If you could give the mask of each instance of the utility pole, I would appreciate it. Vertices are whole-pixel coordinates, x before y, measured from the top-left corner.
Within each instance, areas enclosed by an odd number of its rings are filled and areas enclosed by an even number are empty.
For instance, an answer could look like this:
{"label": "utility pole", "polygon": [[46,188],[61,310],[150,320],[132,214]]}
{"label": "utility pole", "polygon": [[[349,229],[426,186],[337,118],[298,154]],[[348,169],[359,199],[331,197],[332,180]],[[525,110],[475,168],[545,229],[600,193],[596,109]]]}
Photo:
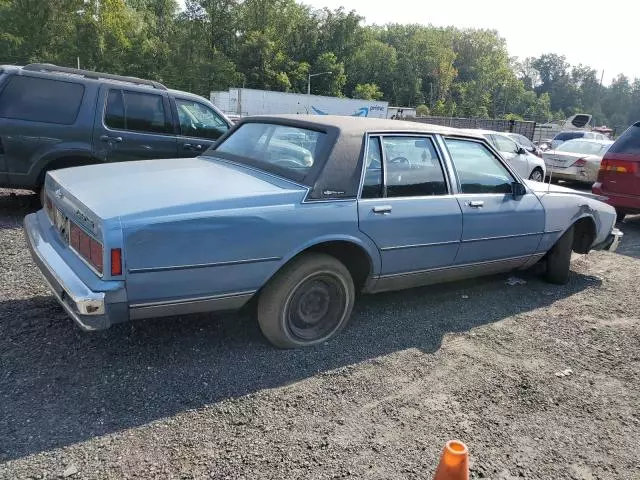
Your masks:
{"label": "utility pole", "polygon": [[307,95],[311,95],[311,78],[316,76],[328,74],[332,74],[331,70],[326,72],[322,72],[313,74],[309,74],[308,76]]}

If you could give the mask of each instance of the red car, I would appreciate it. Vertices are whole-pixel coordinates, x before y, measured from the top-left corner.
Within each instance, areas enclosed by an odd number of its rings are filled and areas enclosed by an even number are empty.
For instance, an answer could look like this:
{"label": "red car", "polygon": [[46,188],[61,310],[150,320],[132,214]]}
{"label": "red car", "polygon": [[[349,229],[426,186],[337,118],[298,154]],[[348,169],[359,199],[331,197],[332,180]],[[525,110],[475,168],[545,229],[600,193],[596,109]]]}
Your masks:
{"label": "red car", "polygon": [[640,213],[640,121],[631,126],[614,142],[605,155],[601,163],[597,179],[592,188],[593,193],[607,197],[606,202],[616,208],[618,221],[622,221],[626,215]]}

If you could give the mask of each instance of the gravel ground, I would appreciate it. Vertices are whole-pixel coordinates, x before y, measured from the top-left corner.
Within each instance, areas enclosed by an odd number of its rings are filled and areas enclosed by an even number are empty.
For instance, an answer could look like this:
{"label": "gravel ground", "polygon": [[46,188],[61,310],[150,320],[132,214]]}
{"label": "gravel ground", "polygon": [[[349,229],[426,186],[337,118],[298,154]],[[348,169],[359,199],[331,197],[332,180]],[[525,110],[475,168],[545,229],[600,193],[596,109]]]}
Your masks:
{"label": "gravel ground", "polygon": [[545,284],[532,274],[519,275],[527,284],[508,286],[504,276],[363,298],[356,308],[350,327],[329,344],[303,351],[278,351],[266,344],[253,320],[240,316],[196,316],[133,323],[93,334],[80,332],[55,303],[30,260],[19,224],[23,215],[34,208],[33,196],[0,194],[0,478],[215,478],[323,478],[430,479],[445,440],[458,438],[470,446],[472,478],[589,479],[640,479],[640,287],[637,273],[640,268],[640,216],[619,225],[627,235],[618,255],[602,251],[574,258],[570,283],[562,288]]}

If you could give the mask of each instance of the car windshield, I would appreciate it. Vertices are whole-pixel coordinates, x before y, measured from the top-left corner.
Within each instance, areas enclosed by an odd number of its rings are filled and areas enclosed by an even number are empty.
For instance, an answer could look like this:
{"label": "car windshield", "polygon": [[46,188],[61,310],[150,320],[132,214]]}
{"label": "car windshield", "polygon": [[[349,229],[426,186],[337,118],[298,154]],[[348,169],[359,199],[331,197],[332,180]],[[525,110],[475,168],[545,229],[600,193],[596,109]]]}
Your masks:
{"label": "car windshield", "polygon": [[509,137],[524,147],[530,149],[534,147],[534,146],[530,140],[522,135],[516,134],[509,134]]}
{"label": "car windshield", "polygon": [[562,152],[567,152],[591,155],[603,155],[609,147],[609,145],[597,142],[581,140],[570,140],[558,146],[556,150]]}
{"label": "car windshield", "polygon": [[311,169],[326,141],[326,134],[321,132],[297,127],[266,123],[256,123],[252,122],[243,124],[214,150],[218,152],[232,155],[240,160],[245,159],[252,165],[267,171],[271,171],[295,180],[301,180]]}

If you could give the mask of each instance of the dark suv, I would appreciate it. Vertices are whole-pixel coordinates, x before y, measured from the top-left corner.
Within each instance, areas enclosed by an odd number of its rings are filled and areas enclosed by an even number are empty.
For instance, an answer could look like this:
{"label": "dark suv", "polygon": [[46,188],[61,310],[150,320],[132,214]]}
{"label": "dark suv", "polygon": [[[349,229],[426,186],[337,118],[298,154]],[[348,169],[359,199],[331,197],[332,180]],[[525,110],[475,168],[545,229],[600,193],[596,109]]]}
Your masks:
{"label": "dark suv", "polygon": [[44,64],[32,64],[22,67],[0,65],[0,187],[31,189],[37,191],[41,188],[47,170],[97,163],[160,158],[193,157],[205,150],[233,124],[205,98],[188,93],[169,89],[157,82],[135,78],[106,74]]}

